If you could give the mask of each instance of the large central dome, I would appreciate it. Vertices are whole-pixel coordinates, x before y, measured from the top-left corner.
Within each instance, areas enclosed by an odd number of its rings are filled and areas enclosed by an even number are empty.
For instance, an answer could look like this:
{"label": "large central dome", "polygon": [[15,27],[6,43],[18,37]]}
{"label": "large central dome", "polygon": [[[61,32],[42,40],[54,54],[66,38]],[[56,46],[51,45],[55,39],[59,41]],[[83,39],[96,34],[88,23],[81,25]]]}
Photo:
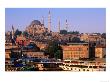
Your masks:
{"label": "large central dome", "polygon": [[31,23],[31,25],[41,25],[41,22],[38,20],[33,20]]}
{"label": "large central dome", "polygon": [[48,31],[47,30],[44,26],[45,25],[41,24],[42,23],[38,20],[33,20],[27,28],[26,26],[26,31],[31,34],[36,35],[37,34],[41,34]]}

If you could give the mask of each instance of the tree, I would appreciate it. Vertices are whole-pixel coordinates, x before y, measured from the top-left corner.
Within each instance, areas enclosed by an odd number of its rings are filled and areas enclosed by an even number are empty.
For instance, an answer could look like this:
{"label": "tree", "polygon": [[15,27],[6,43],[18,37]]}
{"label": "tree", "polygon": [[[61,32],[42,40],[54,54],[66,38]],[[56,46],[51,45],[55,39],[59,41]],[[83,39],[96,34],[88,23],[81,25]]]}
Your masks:
{"label": "tree", "polygon": [[80,39],[78,37],[74,37],[72,40],[72,42],[80,42]]}
{"label": "tree", "polygon": [[71,31],[66,34],[79,34],[79,31]]}
{"label": "tree", "polygon": [[58,43],[59,42],[53,41],[49,41],[49,44],[46,50],[47,52],[48,54],[49,52],[49,57],[51,58],[62,59],[62,50]]}
{"label": "tree", "polygon": [[37,67],[33,67],[29,65],[28,67],[28,65],[24,67],[20,70],[23,71],[39,71],[39,68]]}
{"label": "tree", "polygon": [[17,29],[14,34],[15,37],[17,37],[17,35],[21,35],[22,33],[22,31],[20,31]]}
{"label": "tree", "polygon": [[23,34],[25,37],[28,37],[29,35],[27,31],[24,31]]}
{"label": "tree", "polygon": [[79,34],[79,31],[71,31],[67,32],[67,30],[60,30],[60,34]]}
{"label": "tree", "polygon": [[74,34],[79,34],[79,31],[73,31]]}
{"label": "tree", "polygon": [[60,34],[67,34],[67,30],[60,30]]}
{"label": "tree", "polygon": [[102,38],[106,39],[106,33],[102,33],[101,37],[102,35]]}
{"label": "tree", "polygon": [[55,54],[54,55],[55,59],[62,59],[62,50],[57,50]]}

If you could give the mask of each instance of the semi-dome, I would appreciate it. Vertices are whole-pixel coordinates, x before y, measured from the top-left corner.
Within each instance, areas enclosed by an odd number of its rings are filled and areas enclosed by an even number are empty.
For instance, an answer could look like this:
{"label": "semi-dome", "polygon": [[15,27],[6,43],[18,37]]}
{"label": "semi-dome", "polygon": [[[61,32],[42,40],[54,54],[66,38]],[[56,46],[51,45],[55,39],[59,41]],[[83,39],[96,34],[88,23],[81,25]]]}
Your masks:
{"label": "semi-dome", "polygon": [[41,22],[38,20],[33,20],[31,23],[31,25],[41,25]]}

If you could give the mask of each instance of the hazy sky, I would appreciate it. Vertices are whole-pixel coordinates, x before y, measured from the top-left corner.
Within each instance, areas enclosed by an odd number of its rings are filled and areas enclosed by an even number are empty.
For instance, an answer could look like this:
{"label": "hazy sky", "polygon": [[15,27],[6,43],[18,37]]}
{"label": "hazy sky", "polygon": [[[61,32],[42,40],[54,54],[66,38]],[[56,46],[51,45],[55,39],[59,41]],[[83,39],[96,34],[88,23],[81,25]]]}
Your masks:
{"label": "hazy sky", "polygon": [[48,24],[48,13],[50,9],[51,15],[51,20],[52,24],[51,22],[52,28],[51,26],[52,31],[58,31],[58,19],[60,19],[61,25],[61,29],[65,29],[65,22],[67,18],[68,22],[68,30],[71,31],[75,30],[76,32],[76,30],[80,32],[88,33],[95,32],[99,32],[101,33],[106,32],[106,9],[104,8],[6,8],[5,11],[5,28],[6,26],[5,30],[10,32],[12,25],[17,29],[18,28],[20,30],[25,30],[26,26],[28,26],[31,22],[31,21],[35,20],[39,20],[41,21],[42,16],[44,16],[45,26],[46,28]]}

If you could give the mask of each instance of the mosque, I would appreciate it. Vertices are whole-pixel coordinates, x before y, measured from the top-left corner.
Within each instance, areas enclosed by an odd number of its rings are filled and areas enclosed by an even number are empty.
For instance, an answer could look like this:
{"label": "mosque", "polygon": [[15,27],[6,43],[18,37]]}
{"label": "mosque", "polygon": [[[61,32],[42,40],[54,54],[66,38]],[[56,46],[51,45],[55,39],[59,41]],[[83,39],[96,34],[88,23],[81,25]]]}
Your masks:
{"label": "mosque", "polygon": [[39,34],[46,33],[50,33],[51,32],[50,27],[51,29],[51,15],[49,10],[48,19],[48,28],[45,27],[44,22],[44,18],[43,16],[41,21],[37,20],[33,20],[27,28],[26,26],[26,31],[34,36],[34,35]]}
{"label": "mosque", "polygon": [[[27,28],[26,26],[26,31],[34,36],[39,34],[46,33],[51,33],[52,32],[51,27],[52,29],[51,24],[51,14],[49,10],[48,15],[48,24],[47,28],[45,27],[44,22],[44,18],[43,16],[41,21],[37,20],[33,20]],[[58,33],[60,33],[60,20],[58,20]],[[67,19],[65,24],[66,26],[65,25],[67,31],[68,26]]]}

